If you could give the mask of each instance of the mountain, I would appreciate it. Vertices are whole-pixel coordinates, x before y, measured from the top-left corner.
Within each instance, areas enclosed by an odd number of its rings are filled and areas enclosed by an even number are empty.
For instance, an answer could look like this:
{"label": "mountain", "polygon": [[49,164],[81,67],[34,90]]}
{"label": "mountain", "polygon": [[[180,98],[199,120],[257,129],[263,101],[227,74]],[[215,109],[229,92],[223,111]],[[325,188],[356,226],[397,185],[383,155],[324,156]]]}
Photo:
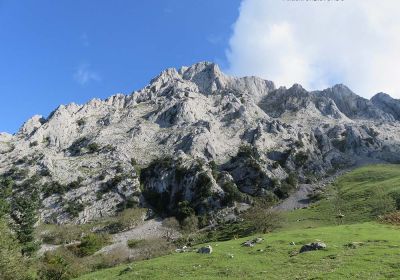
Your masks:
{"label": "mountain", "polygon": [[297,84],[288,89],[284,87],[276,88],[273,82],[255,77],[230,77],[221,72],[217,64],[202,62],[192,66],[166,70],[156,77],[144,88],[129,95],[117,94],[105,100],[95,99],[83,105],[72,104],[60,106],[47,117],[35,116],[28,120],[15,135],[0,134],[0,174],[13,180],[13,196],[38,190],[41,203],[41,221],[52,223],[85,223],[95,219],[112,215],[124,208],[140,206],[149,207],[165,215],[177,215],[183,201],[187,201],[193,211],[200,215],[231,205],[234,201],[249,202],[257,196],[275,200],[284,198],[296,188],[296,183],[314,180],[346,167],[371,161],[400,162],[400,102],[385,94],[379,94],[369,100],[358,96],[344,85],[339,85],[320,91],[309,92]]}
{"label": "mountain", "polygon": [[383,93],[379,93],[372,97],[371,99],[372,103],[378,108],[387,113],[391,115],[398,121],[400,120],[400,100],[396,99],[394,99],[387,94]]}

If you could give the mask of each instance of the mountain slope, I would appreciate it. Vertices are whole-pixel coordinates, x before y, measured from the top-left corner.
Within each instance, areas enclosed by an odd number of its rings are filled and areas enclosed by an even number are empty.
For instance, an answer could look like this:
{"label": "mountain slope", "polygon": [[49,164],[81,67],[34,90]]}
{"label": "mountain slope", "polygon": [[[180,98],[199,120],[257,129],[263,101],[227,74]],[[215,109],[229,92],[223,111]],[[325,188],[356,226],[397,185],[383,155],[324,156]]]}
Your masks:
{"label": "mountain slope", "polygon": [[272,82],[255,77],[236,78],[224,75],[215,64],[204,62],[179,69],[167,69],[152,80],[148,86],[129,95],[117,94],[105,100],[95,99],[84,105],[71,104],[58,107],[49,117],[35,116],[26,122],[15,135],[0,134],[0,174],[14,180],[14,195],[29,191],[26,187],[27,182],[41,193],[41,220],[52,223],[82,223],[113,214],[127,207],[145,206],[175,214],[180,201],[187,200],[197,215],[202,215],[230,204],[229,196],[247,203],[255,196],[277,199],[283,198],[296,187],[290,175],[302,182],[323,176],[332,171],[372,159],[388,162],[400,162],[400,127],[396,105],[386,109],[356,95],[342,85],[318,92],[308,92],[296,84],[291,88],[276,88]]}
{"label": "mountain slope", "polygon": [[[259,237],[255,236],[226,241],[208,243],[213,247],[212,255],[203,255],[192,252],[176,253],[146,261],[141,261],[84,275],[78,279],[130,279],[134,277],[145,279],[183,278],[188,279],[235,279],[239,277],[245,279],[322,279],[395,279],[400,272],[397,262],[399,243],[398,239],[399,227],[376,222],[377,215],[392,211],[395,203],[400,210],[400,170],[398,165],[370,165],[352,171],[340,177],[331,185],[325,189],[325,197],[308,208],[282,213],[284,222],[281,228],[261,236],[265,240],[253,247],[242,246],[243,242]],[[305,244],[317,241],[327,244],[327,249],[299,254],[300,248]],[[338,217],[339,212],[344,215],[341,222]],[[388,203],[392,197],[396,199],[392,203]],[[229,237],[235,234],[228,231]]]}

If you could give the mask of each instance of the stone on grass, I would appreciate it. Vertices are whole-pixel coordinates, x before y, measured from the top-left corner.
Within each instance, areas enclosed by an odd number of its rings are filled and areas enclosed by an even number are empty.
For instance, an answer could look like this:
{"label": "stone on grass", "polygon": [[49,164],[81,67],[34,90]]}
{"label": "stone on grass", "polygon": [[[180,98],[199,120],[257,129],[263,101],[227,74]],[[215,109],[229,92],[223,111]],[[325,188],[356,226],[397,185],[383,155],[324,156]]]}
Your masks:
{"label": "stone on grass", "polygon": [[199,248],[197,252],[203,254],[211,254],[212,252],[212,247],[209,245]]}
{"label": "stone on grass", "polygon": [[325,243],[321,242],[316,242],[308,244],[307,244],[301,247],[300,252],[301,253],[312,251],[324,249],[327,247]]}

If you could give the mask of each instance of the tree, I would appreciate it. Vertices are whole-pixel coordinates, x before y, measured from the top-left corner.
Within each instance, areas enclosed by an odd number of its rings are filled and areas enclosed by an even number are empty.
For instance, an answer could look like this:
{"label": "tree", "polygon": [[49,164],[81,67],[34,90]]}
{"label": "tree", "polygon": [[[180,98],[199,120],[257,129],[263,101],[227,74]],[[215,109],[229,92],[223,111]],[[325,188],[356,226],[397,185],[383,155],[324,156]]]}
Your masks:
{"label": "tree", "polygon": [[13,220],[14,229],[17,238],[22,245],[22,250],[23,254],[30,255],[38,249],[38,245],[35,241],[34,234],[34,226],[37,222],[38,218],[37,212],[39,204],[39,196],[38,192],[35,187],[30,194],[26,193],[15,195],[12,200],[11,207],[11,217]]}
{"label": "tree", "polygon": [[8,200],[11,195],[12,191],[12,188],[14,184],[13,180],[9,178],[5,179],[1,179],[0,182],[0,219],[6,215],[10,212],[10,204]]}
{"label": "tree", "polygon": [[7,225],[6,221],[0,218],[0,279],[5,280],[20,280],[31,279],[29,268],[21,254],[21,251],[17,240],[15,239]]}
{"label": "tree", "polygon": [[189,201],[184,200],[184,201],[179,202],[178,205],[177,209],[176,218],[181,222],[186,218],[192,215],[194,215],[195,212],[191,206]]}
{"label": "tree", "polygon": [[188,233],[192,233],[197,231],[198,229],[198,220],[197,216],[193,215],[191,215],[187,217],[181,222],[181,227],[184,232]]}
{"label": "tree", "polygon": [[256,204],[255,206],[248,210],[243,214],[243,218],[245,222],[248,226],[251,232],[258,233],[266,233],[271,231],[279,227],[282,219],[280,214],[276,211],[269,209],[263,204]]}

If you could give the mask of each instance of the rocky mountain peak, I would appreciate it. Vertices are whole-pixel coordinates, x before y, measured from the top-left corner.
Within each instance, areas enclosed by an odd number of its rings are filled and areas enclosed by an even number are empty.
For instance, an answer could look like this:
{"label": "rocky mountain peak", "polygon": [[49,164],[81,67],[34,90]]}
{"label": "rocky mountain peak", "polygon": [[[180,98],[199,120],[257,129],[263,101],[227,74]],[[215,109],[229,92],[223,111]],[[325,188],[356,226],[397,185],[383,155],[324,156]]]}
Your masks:
{"label": "rocky mountain peak", "polygon": [[[227,196],[242,200],[249,196],[283,196],[280,187],[292,173],[302,181],[307,173],[319,177],[333,170],[365,160],[400,162],[400,121],[399,101],[382,94],[368,100],[358,96],[344,85],[337,85],[326,90],[309,92],[297,83],[289,88],[276,88],[273,82],[256,77],[232,77],[223,73],[215,63],[202,62],[189,67],[164,70],[144,88],[129,95],[117,94],[104,100],[94,99],[83,105],[72,104],[59,106],[47,119],[37,115],[26,122],[15,136],[0,134],[0,173],[14,178],[16,186],[15,194],[24,191],[24,182],[34,176],[41,193],[42,205],[41,214],[43,221],[63,223],[71,222],[82,223],[101,217],[112,215],[128,205],[155,207],[161,203],[168,204],[168,212],[182,199],[187,200],[196,211],[206,211],[222,207],[227,203]],[[78,205],[78,211],[70,212],[70,205]]]}
{"label": "rocky mountain peak", "polygon": [[400,100],[392,98],[390,95],[381,92],[377,94],[371,98],[371,102],[377,107],[383,111],[387,113],[393,115],[396,120],[400,120]]}
{"label": "rocky mountain peak", "polygon": [[182,67],[180,71],[182,73],[182,77],[186,80],[193,82],[197,85],[200,91],[205,93],[210,94],[214,91],[220,89],[225,88],[227,84],[227,77],[221,71],[218,65],[208,62],[200,62],[186,69]]}
{"label": "rocky mountain peak", "polygon": [[23,124],[19,131],[19,134],[30,135],[34,132],[40,127],[41,127],[43,123],[45,123],[46,120],[40,115],[35,115]]}

